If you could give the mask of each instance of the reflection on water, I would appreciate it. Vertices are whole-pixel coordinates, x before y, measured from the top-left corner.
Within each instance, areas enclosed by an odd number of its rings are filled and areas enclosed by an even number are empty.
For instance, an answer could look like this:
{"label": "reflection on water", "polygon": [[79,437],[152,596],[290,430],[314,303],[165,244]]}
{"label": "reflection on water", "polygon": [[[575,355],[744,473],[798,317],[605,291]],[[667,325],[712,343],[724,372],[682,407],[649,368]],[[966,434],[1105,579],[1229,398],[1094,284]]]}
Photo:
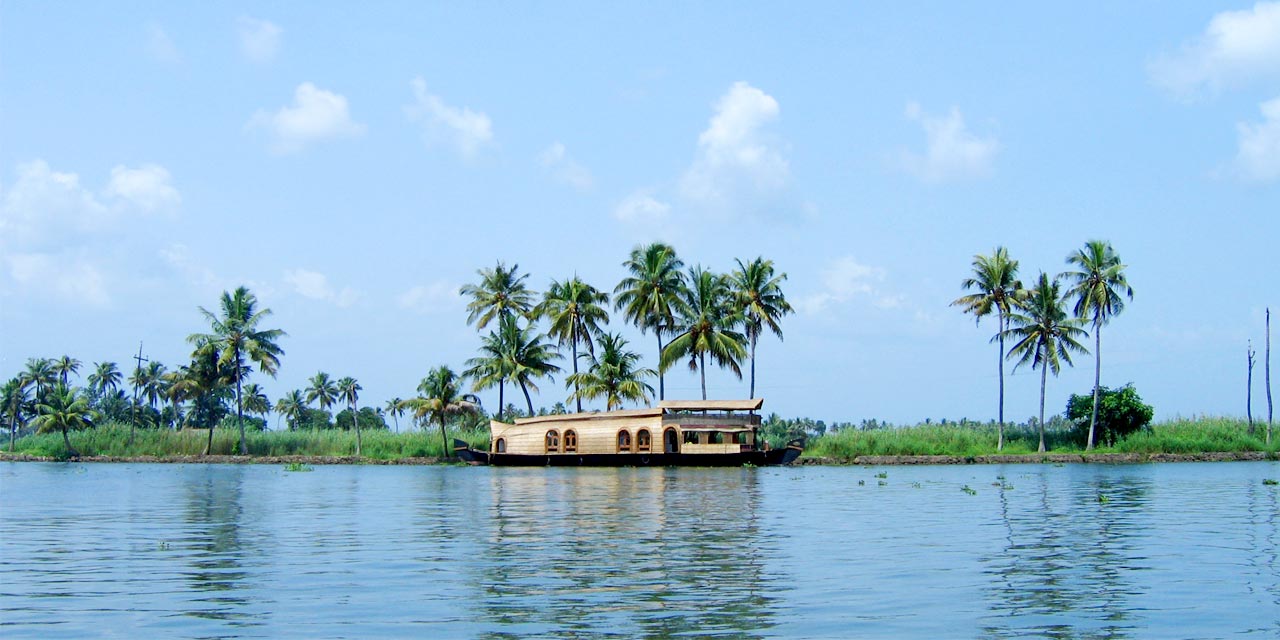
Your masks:
{"label": "reflection on water", "polygon": [[1280,636],[1280,490],[1261,480],[1280,477],[1280,464],[1258,463],[1087,466],[1022,465],[955,467],[696,469],[552,469],[344,466],[293,474],[265,465],[0,464],[0,638],[75,638],[94,636],[210,638],[519,637],[990,637],[1128,638]]}

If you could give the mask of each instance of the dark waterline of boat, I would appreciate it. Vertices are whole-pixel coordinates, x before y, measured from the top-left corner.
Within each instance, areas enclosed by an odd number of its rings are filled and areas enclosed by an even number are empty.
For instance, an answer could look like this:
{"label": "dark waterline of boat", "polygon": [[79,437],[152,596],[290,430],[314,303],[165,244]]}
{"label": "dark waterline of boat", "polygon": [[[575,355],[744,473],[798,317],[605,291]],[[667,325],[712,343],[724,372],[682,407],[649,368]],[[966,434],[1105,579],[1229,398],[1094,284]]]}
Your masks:
{"label": "dark waterline of boat", "polygon": [[1276,636],[1280,628],[1280,490],[1262,480],[1280,477],[1277,462],[1144,465],[1016,465],[876,467],[506,469],[479,467],[330,466],[299,474],[264,465],[105,465],[73,463],[0,463],[0,634],[7,638],[152,637],[584,637],[694,634],[739,637],[1169,637]]}

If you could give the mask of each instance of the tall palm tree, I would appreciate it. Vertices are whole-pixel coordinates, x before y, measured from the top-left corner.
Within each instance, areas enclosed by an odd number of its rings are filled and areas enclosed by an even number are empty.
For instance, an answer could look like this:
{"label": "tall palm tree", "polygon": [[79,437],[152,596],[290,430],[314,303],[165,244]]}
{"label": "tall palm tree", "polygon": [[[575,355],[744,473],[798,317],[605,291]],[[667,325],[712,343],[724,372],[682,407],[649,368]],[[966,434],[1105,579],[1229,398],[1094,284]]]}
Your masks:
{"label": "tall palm tree", "polygon": [[654,388],[643,380],[657,375],[655,370],[637,367],[641,356],[625,349],[627,341],[618,334],[603,333],[598,337],[599,356],[593,353],[581,354],[588,362],[587,371],[571,374],[565,384],[574,388],[570,398],[579,402],[583,399],[591,400],[602,397],[606,399],[606,410],[621,409],[625,400],[648,403],[654,392]]}
{"label": "tall palm tree", "polygon": [[[574,374],[578,374],[578,342],[584,342],[588,352],[594,354],[593,338],[601,333],[601,324],[607,324],[609,319],[608,313],[602,305],[609,305],[609,296],[584,282],[576,276],[562,283],[553,280],[541,303],[535,308],[534,315],[548,319],[550,324],[549,335],[555,338],[561,346],[570,344]],[[576,407],[578,412],[582,412],[581,399],[579,396]]]}
{"label": "tall palm tree", "polygon": [[1132,300],[1134,292],[1127,282],[1124,272],[1125,267],[1109,242],[1098,240],[1089,240],[1083,248],[1067,256],[1067,264],[1077,267],[1075,271],[1064,272],[1060,277],[1066,277],[1072,285],[1066,294],[1075,299],[1074,314],[1092,323],[1092,332],[1095,339],[1095,380],[1091,418],[1085,450],[1093,449],[1099,402],[1100,378],[1100,343],[1101,327],[1124,310],[1123,294]]}
{"label": "tall palm tree", "polygon": [[308,404],[315,402],[323,411],[328,411],[338,397],[338,389],[336,384],[326,372],[319,372],[309,379],[309,385],[306,391],[306,400]]}
{"label": "tall palm tree", "polygon": [[24,407],[29,401],[27,394],[27,389],[22,383],[20,378],[16,377],[4,383],[3,387],[0,387],[0,415],[7,419],[9,423],[9,452],[13,451],[18,427]]}
{"label": "tall palm tree", "polygon": [[251,414],[261,416],[265,424],[267,415],[271,409],[271,404],[268,397],[262,388],[258,383],[250,383],[245,385],[244,390],[244,409]]}
{"label": "tall palm tree", "polygon": [[461,379],[448,367],[442,365],[429,373],[418,386],[419,396],[404,401],[403,406],[412,411],[416,420],[434,421],[439,425],[444,454],[447,458],[451,449],[446,436],[446,421],[451,416],[479,412],[479,399],[474,395],[461,392]]}
{"label": "tall palm tree", "polygon": [[28,358],[26,365],[26,369],[19,375],[24,387],[34,388],[36,403],[43,402],[46,392],[57,382],[57,374],[55,373],[53,361],[46,358]]}
{"label": "tall palm tree", "polygon": [[181,368],[164,373],[161,377],[164,393],[164,398],[170,402],[172,411],[171,415],[172,419],[172,429],[177,430],[181,421],[180,404],[185,397],[184,390],[179,386],[184,378],[184,374]]}
{"label": "tall palm tree", "polygon": [[[211,417],[213,405],[220,404],[232,377],[231,367],[224,365],[219,350],[210,345],[193,352],[191,364],[180,367],[180,379],[176,382],[172,391],[183,399],[192,401],[191,411],[187,414],[187,421],[192,421],[195,417],[196,427],[200,426],[199,416]],[[205,448],[201,455],[207,455],[211,453],[216,421],[210,419],[207,424],[209,432]]]}
{"label": "tall palm tree", "polygon": [[477,285],[471,283],[460,288],[460,294],[472,298],[467,306],[468,314],[468,324],[476,324],[477,331],[484,329],[491,321],[512,315],[528,316],[534,305],[534,293],[528,290],[524,282],[528,274],[518,275],[518,265],[513,265],[508,270],[500,260],[493,270],[483,269],[476,271],[481,277],[481,282]]}
{"label": "tall palm tree", "polygon": [[713,363],[723,368],[728,368],[741,380],[740,361],[747,356],[743,335],[735,330],[743,321],[743,315],[733,307],[732,294],[726,278],[700,266],[690,269],[689,282],[676,329],[680,331],[662,351],[659,370],[666,370],[678,360],[687,357],[690,369],[700,372],[702,399],[706,400],[706,359],[709,354]]}
{"label": "tall palm tree", "polygon": [[91,426],[98,414],[89,407],[88,399],[65,385],[58,384],[50,392],[45,401],[37,405],[38,415],[32,423],[42,432],[57,429],[61,430],[68,455],[77,458],[80,454],[71,446],[68,431],[74,429],[81,429]]}
{"label": "tall palm tree", "polygon": [[89,374],[88,378],[89,388],[99,395],[106,395],[115,391],[123,381],[122,375],[118,368],[116,363],[107,361],[95,364],[94,372]]}
{"label": "tall palm tree", "polygon": [[62,386],[69,386],[68,378],[70,374],[78,372],[82,364],[79,360],[66,355],[53,361],[53,370],[59,375]]}
{"label": "tall palm tree", "polygon": [[755,398],[756,347],[759,337],[765,328],[782,340],[783,336],[779,322],[781,318],[793,311],[781,290],[781,283],[787,279],[786,273],[776,274],[772,261],[758,257],[745,265],[741,260],[736,260],[738,269],[729,276],[737,308],[743,317],[745,334],[750,346],[750,378],[749,397]]}
{"label": "tall palm tree", "polygon": [[538,332],[532,323],[522,328],[518,327],[513,317],[510,321],[517,331],[504,331],[506,353],[510,366],[510,379],[520,387],[526,400],[529,416],[535,415],[531,400],[530,391],[539,392],[536,381],[541,378],[551,378],[553,374],[560,371],[560,367],[552,363],[561,357],[550,343],[544,341],[546,336]]}
{"label": "tall palm tree", "polygon": [[240,455],[248,455],[243,420],[242,381],[251,370],[245,359],[257,364],[259,369],[274,378],[279,366],[279,358],[284,352],[276,342],[286,333],[278,329],[261,329],[258,324],[272,313],[269,308],[257,309],[257,298],[246,287],[240,286],[233,292],[224,292],[220,300],[220,313],[216,315],[201,307],[200,312],[210,324],[213,332],[206,334],[192,334],[187,340],[199,347],[215,347],[220,353],[220,360],[229,367],[235,384],[237,416],[240,434]]}
{"label": "tall palm tree", "polygon": [[356,456],[361,456],[361,435],[358,418],[358,393],[363,389],[354,378],[347,376],[337,381],[336,385],[338,392],[340,398],[346,402],[352,411],[354,428],[356,433]]}
{"label": "tall palm tree", "polygon": [[502,421],[504,417],[505,401],[505,384],[511,379],[514,372],[514,360],[511,356],[511,345],[519,339],[520,330],[516,319],[508,316],[499,320],[499,326],[482,339],[480,355],[465,362],[467,368],[463,373],[463,378],[470,378],[473,382],[473,391],[481,391],[495,387],[499,390],[498,412],[495,419]]}
{"label": "tall palm tree", "polygon": [[[630,322],[644,332],[652,329],[658,341],[659,362],[664,352],[663,333],[674,333],[677,317],[683,310],[686,286],[682,269],[684,265],[671,246],[663,243],[653,243],[646,246],[633,248],[629,258],[623,264],[630,274],[622,280],[614,290],[614,304]],[[664,366],[658,368],[659,388],[659,400],[665,399]]]}
{"label": "tall palm tree", "polygon": [[165,379],[166,367],[161,363],[156,361],[150,361],[146,367],[144,380],[140,387],[143,398],[154,411],[157,403],[166,394]]}
{"label": "tall palm tree", "polygon": [[386,402],[385,407],[386,412],[392,416],[395,424],[396,433],[398,433],[398,418],[404,414],[403,399],[398,397],[394,397]]}
{"label": "tall palm tree", "polygon": [[1004,332],[1017,341],[1010,349],[1008,359],[1019,358],[1014,369],[1030,361],[1033,367],[1041,369],[1041,381],[1039,427],[1039,452],[1045,452],[1044,427],[1044,410],[1047,376],[1049,370],[1057,377],[1063,363],[1072,364],[1070,356],[1072,352],[1087,353],[1087,349],[1076,339],[1088,335],[1081,327],[1083,320],[1069,317],[1064,308],[1064,299],[1060,292],[1060,284],[1056,278],[1051,280],[1048,275],[1041,272],[1036,287],[1029,292],[1025,300],[1019,301],[1017,311],[1010,315],[1011,328]]}
{"label": "tall palm tree", "polygon": [[292,390],[276,402],[275,409],[278,415],[284,417],[289,423],[290,431],[296,428],[301,417],[305,412],[307,408],[307,401],[302,390]]}
{"label": "tall palm tree", "polygon": [[973,275],[961,282],[962,289],[975,292],[952,301],[951,306],[960,306],[965,313],[972,313],[975,317],[975,324],[994,310],[997,315],[998,326],[995,338],[999,343],[998,366],[999,391],[998,412],[998,434],[997,451],[1002,450],[1004,429],[1003,413],[1004,401],[1004,384],[1003,367],[1006,356],[1004,340],[1012,305],[1025,295],[1022,284],[1017,278],[1019,262],[1010,258],[1006,248],[997,246],[991,256],[975,255],[972,262]]}

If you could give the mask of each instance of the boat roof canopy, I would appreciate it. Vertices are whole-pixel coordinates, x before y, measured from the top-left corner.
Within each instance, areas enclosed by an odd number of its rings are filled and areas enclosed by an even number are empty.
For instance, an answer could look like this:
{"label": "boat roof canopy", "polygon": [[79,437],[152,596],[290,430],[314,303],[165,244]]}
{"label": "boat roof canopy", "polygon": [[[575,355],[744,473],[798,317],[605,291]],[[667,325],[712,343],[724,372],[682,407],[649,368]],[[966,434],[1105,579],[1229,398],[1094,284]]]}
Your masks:
{"label": "boat roof canopy", "polygon": [[[690,412],[705,411],[717,412],[752,411],[760,409],[763,403],[762,397],[748,400],[682,400],[660,401],[656,407],[602,412],[589,412],[569,414],[557,414],[516,419],[513,424],[536,424],[542,422],[555,422],[580,421],[626,417],[642,417],[659,416],[665,412],[686,411]],[[494,421],[497,424],[508,424]]]}
{"label": "boat roof canopy", "polygon": [[670,411],[752,411],[760,409],[763,403],[762,397],[746,400],[681,400],[663,401],[659,403],[659,408]]}

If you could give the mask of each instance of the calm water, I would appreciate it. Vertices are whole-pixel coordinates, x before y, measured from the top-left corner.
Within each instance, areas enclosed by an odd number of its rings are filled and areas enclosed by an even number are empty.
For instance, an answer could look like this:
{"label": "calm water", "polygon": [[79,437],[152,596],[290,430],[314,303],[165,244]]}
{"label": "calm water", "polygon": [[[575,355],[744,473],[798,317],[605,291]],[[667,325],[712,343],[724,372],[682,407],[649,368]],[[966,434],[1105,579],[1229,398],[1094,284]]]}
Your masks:
{"label": "calm water", "polygon": [[0,637],[565,637],[709,635],[737,637],[1276,637],[1280,632],[1280,490],[1261,481],[1280,477],[1276,462],[1110,466],[825,467],[740,469],[516,469],[420,467],[321,467],[304,474],[269,466],[2,463],[0,467]]}

